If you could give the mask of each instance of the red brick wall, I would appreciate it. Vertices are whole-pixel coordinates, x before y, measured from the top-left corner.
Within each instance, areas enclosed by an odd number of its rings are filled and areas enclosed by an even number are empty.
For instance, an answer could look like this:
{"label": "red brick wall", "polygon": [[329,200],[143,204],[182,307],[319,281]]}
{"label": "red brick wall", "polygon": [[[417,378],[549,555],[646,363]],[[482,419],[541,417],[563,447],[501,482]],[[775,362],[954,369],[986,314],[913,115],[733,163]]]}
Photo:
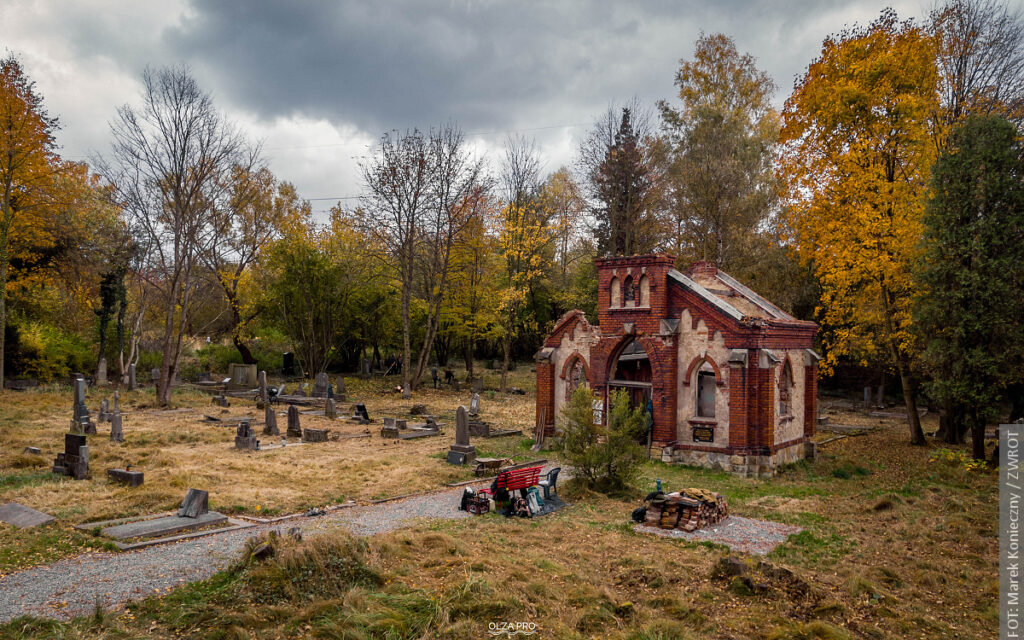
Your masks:
{"label": "red brick wall", "polygon": [[815,362],[805,368],[804,432],[804,436],[808,438],[816,434],[817,418],[817,405],[818,401],[817,390],[818,386],[817,363]]}
{"label": "red brick wall", "polygon": [[552,435],[554,431],[554,389],[555,385],[554,376],[554,365],[549,361],[536,363],[537,381],[536,419],[535,424],[540,427],[543,418],[544,423],[545,435]]}

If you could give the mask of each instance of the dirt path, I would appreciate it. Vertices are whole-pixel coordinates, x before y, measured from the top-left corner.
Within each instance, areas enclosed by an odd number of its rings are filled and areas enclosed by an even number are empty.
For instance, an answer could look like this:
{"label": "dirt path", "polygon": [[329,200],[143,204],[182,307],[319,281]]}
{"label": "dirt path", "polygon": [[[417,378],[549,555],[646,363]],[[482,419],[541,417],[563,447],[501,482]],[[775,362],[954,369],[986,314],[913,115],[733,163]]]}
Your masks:
{"label": "dirt path", "polygon": [[404,527],[419,518],[457,519],[470,516],[456,509],[463,487],[393,502],[347,508],[318,517],[303,517],[232,532],[150,547],[127,553],[90,553],[12,574],[0,579],[0,623],[27,614],[49,618],[67,619],[92,612],[97,603],[108,609],[118,608],[129,601],[169,591],[181,584],[203,580],[229,565],[238,556],[247,539],[273,529],[286,530],[292,527],[301,527],[304,533],[314,534],[341,527],[360,535],[371,535]]}

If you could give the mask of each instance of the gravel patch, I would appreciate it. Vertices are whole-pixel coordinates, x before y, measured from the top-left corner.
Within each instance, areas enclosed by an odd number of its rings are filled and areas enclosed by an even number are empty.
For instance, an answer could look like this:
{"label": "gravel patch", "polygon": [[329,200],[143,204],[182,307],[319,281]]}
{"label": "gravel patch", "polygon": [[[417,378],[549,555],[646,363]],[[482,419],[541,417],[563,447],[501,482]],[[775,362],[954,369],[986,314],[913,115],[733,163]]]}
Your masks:
{"label": "gravel patch", "polygon": [[735,551],[764,556],[781,544],[791,535],[803,531],[800,527],[763,520],[758,520],[735,516],[727,516],[724,520],[714,525],[691,532],[674,529],[661,529],[638,524],[634,526],[634,531],[666,537],[683,539],[693,542],[706,541],[725,544]]}
{"label": "gravel patch", "polygon": [[391,502],[342,509],[317,517],[303,517],[257,526],[252,528],[121,553],[90,553],[8,575],[0,579],[0,623],[24,615],[33,615],[47,618],[68,619],[92,612],[98,603],[106,609],[118,609],[129,601],[163,593],[183,584],[203,580],[228,567],[238,556],[249,538],[274,530],[282,531],[300,526],[304,534],[316,534],[339,528],[347,529],[357,535],[368,536],[409,526],[424,518],[457,519],[471,516],[457,508],[463,487]]}

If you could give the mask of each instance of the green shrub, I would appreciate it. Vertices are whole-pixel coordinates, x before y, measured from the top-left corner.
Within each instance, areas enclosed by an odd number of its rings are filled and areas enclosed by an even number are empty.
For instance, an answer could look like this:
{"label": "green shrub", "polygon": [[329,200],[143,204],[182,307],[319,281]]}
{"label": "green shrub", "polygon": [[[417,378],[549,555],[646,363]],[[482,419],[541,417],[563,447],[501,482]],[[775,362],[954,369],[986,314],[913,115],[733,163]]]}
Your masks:
{"label": "green shrub", "polygon": [[581,385],[574,392],[568,404],[564,407],[561,418],[562,441],[565,456],[574,469],[575,478],[590,488],[606,491],[622,489],[633,480],[646,457],[644,448],[638,443],[648,427],[647,415],[640,409],[633,409],[630,405],[628,395],[622,392],[615,392],[610,399],[611,408],[607,413],[607,425],[594,425],[591,391]]}
{"label": "green shrub", "polygon": [[95,366],[96,358],[91,346],[77,336],[52,325],[36,321],[18,324],[17,332],[19,356],[15,375],[33,378],[46,382],[67,378],[71,372],[89,373]]}

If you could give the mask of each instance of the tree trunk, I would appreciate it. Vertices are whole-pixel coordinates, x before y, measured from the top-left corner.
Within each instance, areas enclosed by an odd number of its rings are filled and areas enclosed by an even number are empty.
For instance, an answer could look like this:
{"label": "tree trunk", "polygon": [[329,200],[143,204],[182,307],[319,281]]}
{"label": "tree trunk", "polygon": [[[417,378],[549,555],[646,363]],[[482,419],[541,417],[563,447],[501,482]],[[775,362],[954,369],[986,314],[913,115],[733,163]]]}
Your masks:
{"label": "tree trunk", "polygon": [[410,310],[410,300],[411,292],[408,290],[412,283],[403,284],[402,299],[403,348],[402,377],[402,396],[405,398],[411,398],[410,374],[411,348],[411,340],[410,333],[411,329]]}
{"label": "tree trunk", "polygon": [[972,418],[972,455],[975,460],[985,461],[985,430],[986,422],[981,411],[977,408],[973,408],[970,413]]}
{"label": "tree trunk", "polygon": [[512,341],[510,333],[507,332],[503,340],[503,360],[501,372],[500,391],[505,392],[507,384],[507,376],[509,368],[511,344]]}
{"label": "tree trunk", "polygon": [[464,353],[463,353],[465,365],[467,373],[467,381],[472,381],[474,378],[474,367],[472,341],[471,339],[467,338],[464,344]]}
{"label": "tree trunk", "polygon": [[234,346],[237,348],[242,358],[244,364],[250,365],[258,363],[247,344],[241,340],[237,334],[232,336]]}
{"label": "tree trunk", "polygon": [[4,394],[5,372],[4,368],[5,350],[6,346],[5,342],[6,324],[6,288],[8,272],[8,267],[6,250],[0,254],[0,394]]}
{"label": "tree trunk", "polygon": [[926,441],[923,433],[917,408],[916,399],[909,373],[906,363],[901,360],[897,361],[897,368],[901,383],[908,417],[908,424],[911,436],[911,444],[916,445],[925,445]]}

